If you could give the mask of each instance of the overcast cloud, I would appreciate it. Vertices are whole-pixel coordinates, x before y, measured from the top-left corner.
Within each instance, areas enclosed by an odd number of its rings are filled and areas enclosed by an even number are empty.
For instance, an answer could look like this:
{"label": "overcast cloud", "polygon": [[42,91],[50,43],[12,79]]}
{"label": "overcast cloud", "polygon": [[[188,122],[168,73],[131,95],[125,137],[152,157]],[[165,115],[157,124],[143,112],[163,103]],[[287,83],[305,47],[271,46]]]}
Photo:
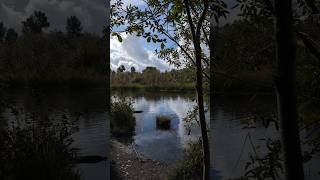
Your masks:
{"label": "overcast cloud", "polygon": [[152,66],[156,67],[162,71],[168,70],[174,68],[163,60],[159,59],[155,56],[153,51],[147,49],[146,46],[147,44],[141,39],[135,36],[123,34],[123,41],[121,44],[116,37],[111,37],[110,42],[110,48],[111,69],[116,70],[120,65],[124,65],[129,71],[130,67],[135,67],[136,70],[140,72],[148,66]]}
{"label": "overcast cloud", "polygon": [[0,20],[8,27],[14,28],[19,32],[21,32],[21,22],[33,13],[33,11],[38,10],[45,12],[48,17],[50,24],[50,30],[55,29],[65,31],[66,20],[69,16],[74,15],[78,17],[81,21],[85,31],[101,34],[103,27],[106,23],[106,15],[107,9],[105,0],[0,0]]}

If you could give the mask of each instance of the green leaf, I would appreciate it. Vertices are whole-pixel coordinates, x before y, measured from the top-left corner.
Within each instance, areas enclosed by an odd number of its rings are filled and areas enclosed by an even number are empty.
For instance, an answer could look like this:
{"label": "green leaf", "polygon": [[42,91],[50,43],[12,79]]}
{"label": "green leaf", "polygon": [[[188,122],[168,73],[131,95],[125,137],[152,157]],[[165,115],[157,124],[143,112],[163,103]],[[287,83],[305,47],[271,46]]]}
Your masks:
{"label": "green leaf", "polygon": [[148,44],[151,40],[151,39],[150,35],[147,39]]}

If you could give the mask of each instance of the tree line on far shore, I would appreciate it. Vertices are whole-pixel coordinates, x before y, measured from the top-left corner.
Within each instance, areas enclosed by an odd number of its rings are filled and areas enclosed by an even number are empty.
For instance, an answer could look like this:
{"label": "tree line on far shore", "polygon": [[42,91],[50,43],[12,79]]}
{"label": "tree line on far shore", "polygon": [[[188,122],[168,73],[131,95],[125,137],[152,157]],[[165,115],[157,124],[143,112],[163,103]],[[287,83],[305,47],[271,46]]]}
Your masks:
{"label": "tree line on far shore", "polygon": [[0,21],[0,69],[1,73],[0,78],[0,82],[6,82],[12,85],[27,86],[36,82],[41,82],[55,85],[59,84],[82,83],[86,82],[95,83],[105,81],[106,68],[105,57],[107,57],[105,41],[103,37],[94,33],[84,32],[81,22],[76,16],[71,16],[66,19],[66,26],[65,31],[56,30],[48,31],[50,23],[45,13],[38,11],[33,11],[35,12],[22,22],[22,31],[19,35],[13,28],[8,28]]}

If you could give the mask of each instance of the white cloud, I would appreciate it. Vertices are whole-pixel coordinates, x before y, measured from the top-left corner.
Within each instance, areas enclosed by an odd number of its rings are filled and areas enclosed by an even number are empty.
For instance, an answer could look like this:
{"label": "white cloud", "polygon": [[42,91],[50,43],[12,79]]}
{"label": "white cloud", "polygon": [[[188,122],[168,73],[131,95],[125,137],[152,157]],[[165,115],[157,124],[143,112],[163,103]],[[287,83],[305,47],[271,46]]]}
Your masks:
{"label": "white cloud", "polygon": [[133,66],[135,67],[137,71],[141,71],[148,66],[152,66],[156,67],[162,71],[169,70],[173,68],[173,67],[163,60],[159,59],[152,51],[145,48],[146,44],[139,38],[133,35],[129,35],[123,34],[123,43],[119,42],[116,37],[110,37],[110,59],[111,69],[114,70],[121,65],[124,65],[128,69]]}

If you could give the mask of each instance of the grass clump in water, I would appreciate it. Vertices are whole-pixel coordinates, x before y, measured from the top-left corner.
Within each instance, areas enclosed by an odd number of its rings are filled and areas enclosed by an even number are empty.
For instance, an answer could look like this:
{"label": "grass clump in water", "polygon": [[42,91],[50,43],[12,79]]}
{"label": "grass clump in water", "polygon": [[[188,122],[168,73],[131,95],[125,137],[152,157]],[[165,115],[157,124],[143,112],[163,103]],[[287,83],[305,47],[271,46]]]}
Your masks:
{"label": "grass clump in water", "polygon": [[111,123],[110,123],[112,135],[116,137],[131,137],[133,134],[135,123],[134,111],[133,106],[131,100],[123,98],[121,98],[117,100],[113,102],[112,101],[111,108]]}

